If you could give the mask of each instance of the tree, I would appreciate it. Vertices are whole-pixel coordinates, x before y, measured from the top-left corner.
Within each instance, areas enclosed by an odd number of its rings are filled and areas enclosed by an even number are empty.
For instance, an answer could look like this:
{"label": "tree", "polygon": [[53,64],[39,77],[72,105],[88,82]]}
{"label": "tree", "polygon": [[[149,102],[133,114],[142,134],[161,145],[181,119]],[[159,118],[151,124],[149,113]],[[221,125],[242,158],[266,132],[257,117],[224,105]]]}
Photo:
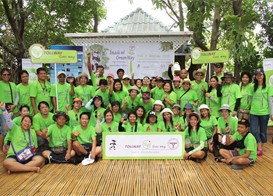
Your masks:
{"label": "tree", "polygon": [[100,21],[105,15],[105,11],[103,7],[104,1],[94,0],[75,0],[69,1],[57,0],[53,1],[49,0],[41,0],[37,1],[33,0],[1,0],[0,5],[0,12],[5,14],[0,16],[0,57],[3,61],[4,66],[10,67],[14,70],[17,71],[21,69],[21,60],[28,57],[28,47],[34,43],[40,43],[46,47],[55,44],[71,44],[69,40],[64,37],[64,33],[75,32],[89,32],[91,31],[96,32]]}

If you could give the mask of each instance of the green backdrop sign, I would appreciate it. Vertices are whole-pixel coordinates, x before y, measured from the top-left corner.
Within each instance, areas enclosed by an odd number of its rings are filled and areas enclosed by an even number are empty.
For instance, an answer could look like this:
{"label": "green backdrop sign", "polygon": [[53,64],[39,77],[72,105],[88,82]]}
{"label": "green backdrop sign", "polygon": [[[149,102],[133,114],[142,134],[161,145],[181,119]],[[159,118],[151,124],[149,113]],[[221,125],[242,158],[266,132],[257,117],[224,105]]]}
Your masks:
{"label": "green backdrop sign", "polygon": [[77,63],[77,51],[73,50],[45,50],[45,49],[42,45],[38,44],[33,44],[29,49],[29,55],[30,53],[32,63],[64,63],[62,64],[71,63]]}
{"label": "green backdrop sign", "polygon": [[214,63],[227,62],[229,59],[229,51],[227,50],[208,51],[203,51],[199,48],[194,48],[191,53],[192,61],[193,64],[199,64],[210,63]]}

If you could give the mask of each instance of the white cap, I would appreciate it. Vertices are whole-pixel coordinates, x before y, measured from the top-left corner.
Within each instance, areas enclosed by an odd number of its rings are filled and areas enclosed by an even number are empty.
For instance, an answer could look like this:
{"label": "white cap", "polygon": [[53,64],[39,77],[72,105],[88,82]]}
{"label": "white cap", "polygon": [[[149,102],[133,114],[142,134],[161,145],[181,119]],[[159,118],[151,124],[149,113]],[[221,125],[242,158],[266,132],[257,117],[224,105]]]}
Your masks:
{"label": "white cap", "polygon": [[209,109],[208,105],[204,104],[201,104],[199,108],[199,110],[200,114],[202,109],[206,109],[210,111],[210,107]]}
{"label": "white cap", "polygon": [[66,77],[66,73],[64,71],[60,71],[57,73],[57,77],[62,74],[64,74]]}
{"label": "white cap", "polygon": [[124,73],[123,79],[127,78],[130,79],[129,75],[125,74]]}

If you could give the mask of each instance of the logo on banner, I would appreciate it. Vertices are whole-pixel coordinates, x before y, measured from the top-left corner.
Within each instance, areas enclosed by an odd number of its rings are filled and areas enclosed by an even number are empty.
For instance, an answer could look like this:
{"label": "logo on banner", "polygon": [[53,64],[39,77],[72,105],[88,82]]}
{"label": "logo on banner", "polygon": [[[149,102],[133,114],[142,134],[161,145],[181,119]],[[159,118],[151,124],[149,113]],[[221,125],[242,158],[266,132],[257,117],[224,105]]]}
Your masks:
{"label": "logo on banner", "polygon": [[151,141],[150,140],[147,140],[143,141],[143,148],[148,149],[152,148],[151,147]]}
{"label": "logo on banner", "polygon": [[112,141],[113,142],[109,143],[110,147],[109,150],[116,150],[116,140],[112,139]]}
{"label": "logo on banner", "polygon": [[168,142],[168,147],[172,150],[174,150],[178,148],[179,147],[178,143],[179,145],[179,141],[175,138],[171,138]]}

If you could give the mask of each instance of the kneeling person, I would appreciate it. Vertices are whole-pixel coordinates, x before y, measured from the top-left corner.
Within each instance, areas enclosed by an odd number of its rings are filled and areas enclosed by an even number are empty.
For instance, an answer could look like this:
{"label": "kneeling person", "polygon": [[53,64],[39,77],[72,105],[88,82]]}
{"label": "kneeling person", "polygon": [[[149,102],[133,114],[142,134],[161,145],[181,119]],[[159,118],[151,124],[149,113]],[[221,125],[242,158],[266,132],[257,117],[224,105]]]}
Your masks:
{"label": "kneeling person", "polygon": [[90,114],[87,112],[83,112],[80,116],[80,125],[76,126],[73,130],[71,136],[74,141],[73,142],[73,148],[78,156],[84,156],[88,159],[85,159],[82,163],[85,165],[92,164],[96,156],[101,154],[101,147],[96,147],[96,133],[94,127],[88,125],[90,117]]}
{"label": "kneeling person", "polygon": [[236,146],[235,150],[232,150],[220,149],[220,155],[225,159],[222,159],[222,161],[227,163],[228,164],[232,164],[231,168],[234,169],[241,169],[247,166],[253,166],[257,156],[257,145],[255,137],[249,132],[249,125],[250,127],[249,121],[245,119],[241,119],[238,123],[238,130],[232,137],[232,141],[228,141],[227,140],[228,144],[233,144],[231,143],[236,142]]}

